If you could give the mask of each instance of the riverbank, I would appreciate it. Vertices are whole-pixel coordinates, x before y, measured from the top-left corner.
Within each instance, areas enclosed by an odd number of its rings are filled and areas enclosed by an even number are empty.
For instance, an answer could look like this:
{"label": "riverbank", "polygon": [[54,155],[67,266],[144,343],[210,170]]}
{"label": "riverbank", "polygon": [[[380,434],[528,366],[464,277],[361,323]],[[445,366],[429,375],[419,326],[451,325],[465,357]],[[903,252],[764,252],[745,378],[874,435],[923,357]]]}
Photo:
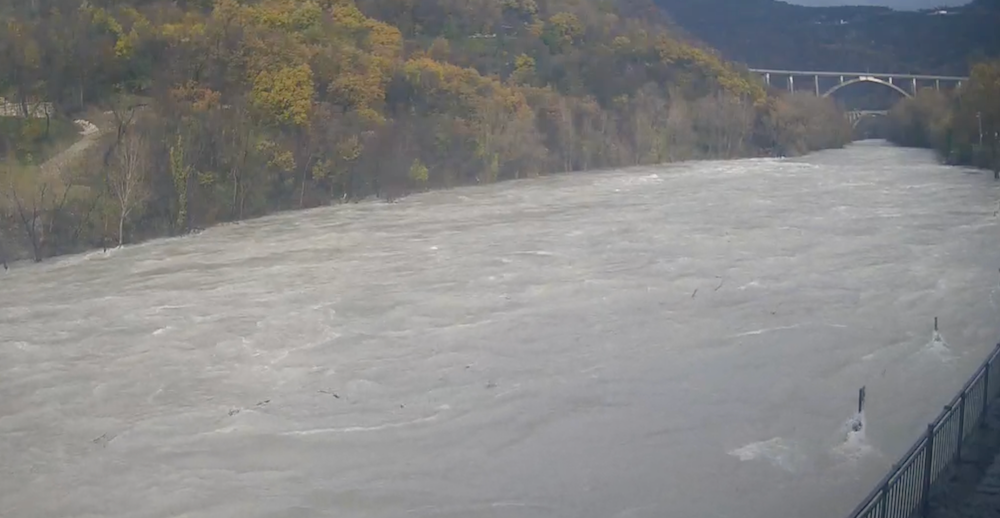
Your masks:
{"label": "riverbank", "polygon": [[[66,248],[53,248],[47,242],[46,232],[51,232],[58,219],[72,216],[66,201],[72,201],[71,195],[81,192],[85,194],[92,187],[75,185],[59,174],[69,170],[68,164],[95,159],[84,155],[105,137],[116,130],[112,127],[102,130],[88,121],[80,120],[76,122],[81,128],[81,140],[41,165],[39,169],[52,181],[44,186],[62,186],[62,192],[49,192],[47,199],[44,190],[33,193],[39,197],[30,201],[49,206],[51,214],[27,214],[31,208],[26,203],[20,207],[7,204],[9,217],[4,233],[0,227],[0,258],[11,264],[23,261],[33,261],[65,255],[83,253],[99,249],[106,251],[117,246],[114,225],[109,225],[115,209],[106,209],[101,221],[76,222],[91,226],[92,239],[86,242],[78,241]],[[351,197],[343,196],[330,200],[332,204],[367,202],[394,202],[410,194],[430,190],[448,190],[458,186],[482,184],[477,176],[474,182],[452,186],[423,187],[364,194]],[[759,150],[741,149],[740,153],[753,155],[727,158],[731,160],[771,157],[778,158],[795,157],[796,149],[789,147],[787,156],[781,151],[763,152]],[[205,226],[189,223],[190,227],[182,234],[195,233],[218,225],[237,224],[248,219],[222,220],[205,222]],[[165,227],[161,233],[147,232],[132,236],[127,242],[134,243],[166,237],[177,237]],[[634,165],[632,167],[655,165],[677,165],[691,160]],[[540,175],[589,173],[594,171],[567,171]],[[91,218],[97,205],[92,205],[83,217]],[[300,210],[313,207],[302,207],[274,211],[279,212]],[[824,149],[839,149],[839,140],[827,144],[838,146]],[[697,160],[720,160],[720,157],[704,157]],[[272,212],[265,212],[251,217],[265,216]],[[103,221],[103,231],[95,230]],[[75,233],[78,237],[81,230],[78,226]],[[808,149],[814,152],[822,149]],[[32,217],[38,221],[29,222]]]}
{"label": "riverbank", "polygon": [[952,165],[967,165],[993,171],[995,178],[1000,178],[1000,60],[979,62],[972,67],[969,81],[954,92],[940,92],[930,89],[922,89],[915,97],[902,100],[888,113],[888,137],[890,141],[903,146],[934,149],[944,163]]}

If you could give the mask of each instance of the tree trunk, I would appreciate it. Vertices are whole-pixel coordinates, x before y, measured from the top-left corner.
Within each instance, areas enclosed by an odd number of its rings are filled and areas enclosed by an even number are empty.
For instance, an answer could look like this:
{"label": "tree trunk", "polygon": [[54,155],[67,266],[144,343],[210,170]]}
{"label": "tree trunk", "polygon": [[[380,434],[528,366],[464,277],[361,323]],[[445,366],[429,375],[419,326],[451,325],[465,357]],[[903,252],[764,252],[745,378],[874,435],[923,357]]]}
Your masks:
{"label": "tree trunk", "polygon": [[0,263],[3,267],[5,271],[8,269],[7,258],[7,254],[2,239],[0,239]]}
{"label": "tree trunk", "polygon": [[41,248],[39,242],[36,224],[38,216],[36,209],[33,209],[30,222],[24,217],[24,223],[27,235],[32,246],[33,258],[36,263],[42,262]]}
{"label": "tree trunk", "polygon": [[17,92],[19,102],[22,113],[21,115],[26,119],[30,118],[27,98],[27,94],[25,90],[22,85],[19,85]]}
{"label": "tree trunk", "polygon": [[[37,200],[32,208],[30,218],[24,205],[18,197],[17,192],[12,190],[10,199],[14,202],[17,213],[16,217],[21,221],[22,227],[32,247],[33,256],[34,262],[42,262],[42,256],[38,238],[37,227],[38,213]],[[41,193],[43,201],[45,189],[42,189]]]}
{"label": "tree trunk", "polygon": [[240,155],[238,159],[234,161],[231,170],[231,176],[233,183],[233,195],[231,209],[231,218],[238,220],[243,219],[243,177],[249,152],[250,130],[247,129],[242,138],[240,144]]}
{"label": "tree trunk", "polygon": [[239,201],[239,196],[240,182],[238,173],[234,171],[232,174],[233,183],[232,198],[230,210],[230,217],[234,220],[239,219],[238,207]]}
{"label": "tree trunk", "polygon": [[86,77],[81,67],[80,75],[78,76],[79,84],[78,109],[84,109],[85,91],[85,87]]}
{"label": "tree trunk", "polygon": [[123,238],[123,232],[124,224],[127,214],[123,211],[119,219],[118,232],[118,246],[119,248],[123,246],[124,239]]}
{"label": "tree trunk", "polygon": [[299,199],[299,209],[304,209],[304,199],[306,183],[307,170],[303,170],[302,175],[300,188]]}
{"label": "tree trunk", "polygon": [[75,249],[78,246],[81,234],[85,226],[90,222],[93,212],[96,208],[101,197],[100,195],[95,196],[88,209],[83,215],[83,216],[76,220],[76,224],[70,239],[71,246]]}
{"label": "tree trunk", "polygon": [[194,224],[195,220],[192,214],[192,194],[196,185],[195,171],[192,169],[188,174],[186,178],[186,183],[185,192],[186,196],[185,200],[186,212],[186,217],[184,223],[184,231],[185,233],[189,232]]}

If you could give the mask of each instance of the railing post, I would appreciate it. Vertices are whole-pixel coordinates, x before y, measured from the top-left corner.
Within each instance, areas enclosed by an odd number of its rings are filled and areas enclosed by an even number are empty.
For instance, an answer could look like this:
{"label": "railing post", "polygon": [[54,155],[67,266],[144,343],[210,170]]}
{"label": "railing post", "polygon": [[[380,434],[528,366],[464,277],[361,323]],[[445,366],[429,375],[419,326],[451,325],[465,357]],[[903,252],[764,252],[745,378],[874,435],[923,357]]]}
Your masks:
{"label": "railing post", "polygon": [[[879,518],[888,518],[889,504],[889,484],[887,481],[882,490],[880,514]],[[893,470],[895,470],[895,464]]]}
{"label": "railing post", "polygon": [[931,480],[932,479],[934,442],[934,431],[935,423],[928,424],[925,446],[925,463],[923,477],[923,493],[921,503],[921,516],[925,518],[929,517]]}
{"label": "railing post", "polygon": [[990,389],[989,385],[990,377],[990,372],[992,369],[992,359],[988,359],[985,366],[984,376],[983,391],[981,414],[979,417],[981,427],[986,427],[986,422],[987,408],[990,402]]}
{"label": "railing post", "polygon": [[959,423],[958,438],[956,452],[956,459],[960,464],[962,461],[962,448],[964,440],[965,430],[966,408],[967,394],[963,391],[960,396],[959,401]]}

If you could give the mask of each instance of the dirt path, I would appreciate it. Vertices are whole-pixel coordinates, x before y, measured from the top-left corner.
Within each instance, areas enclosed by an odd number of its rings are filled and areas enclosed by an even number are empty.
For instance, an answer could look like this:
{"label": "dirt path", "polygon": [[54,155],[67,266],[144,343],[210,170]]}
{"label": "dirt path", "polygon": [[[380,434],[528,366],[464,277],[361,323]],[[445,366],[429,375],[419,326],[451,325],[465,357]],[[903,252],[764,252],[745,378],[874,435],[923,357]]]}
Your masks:
{"label": "dirt path", "polygon": [[43,177],[47,178],[58,177],[65,170],[67,165],[73,160],[79,157],[81,153],[90,148],[97,143],[102,133],[101,129],[94,124],[86,120],[80,119],[73,122],[82,130],[80,132],[81,138],[70,146],[45,161],[41,166],[41,170]]}

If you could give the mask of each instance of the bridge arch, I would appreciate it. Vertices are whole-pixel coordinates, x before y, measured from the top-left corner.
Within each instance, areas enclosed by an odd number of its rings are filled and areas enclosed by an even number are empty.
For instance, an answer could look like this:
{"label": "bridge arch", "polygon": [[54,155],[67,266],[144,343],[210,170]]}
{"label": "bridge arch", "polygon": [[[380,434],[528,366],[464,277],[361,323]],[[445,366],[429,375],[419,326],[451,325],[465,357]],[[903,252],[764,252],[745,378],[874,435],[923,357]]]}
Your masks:
{"label": "bridge arch", "polygon": [[835,86],[826,91],[821,97],[828,97],[837,91],[845,87],[855,84],[867,82],[883,85],[896,91],[906,98],[913,97],[910,93],[894,84],[876,77],[868,76],[863,76],[846,81]]}

